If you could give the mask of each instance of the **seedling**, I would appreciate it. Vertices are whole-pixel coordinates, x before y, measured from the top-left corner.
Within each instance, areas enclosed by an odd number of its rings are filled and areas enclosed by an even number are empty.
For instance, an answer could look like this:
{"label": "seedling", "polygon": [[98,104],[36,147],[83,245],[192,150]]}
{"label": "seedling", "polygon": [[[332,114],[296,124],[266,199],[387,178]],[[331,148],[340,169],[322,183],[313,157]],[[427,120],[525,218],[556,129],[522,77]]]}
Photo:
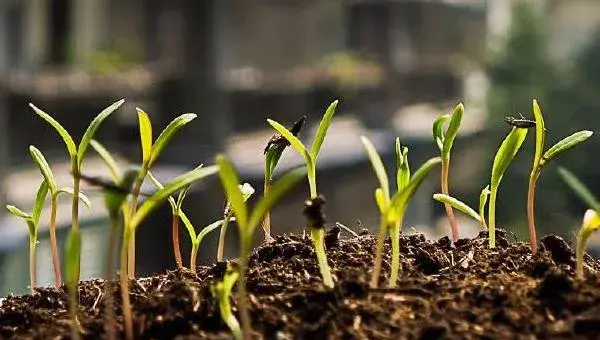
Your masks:
{"label": "seedling", "polygon": [[[264,150],[265,160],[264,194],[265,196],[267,194],[270,188],[276,166],[285,148],[291,144],[279,133],[277,133],[269,140]],[[270,232],[271,234],[270,215],[268,210],[263,220],[263,229],[265,233],[265,241],[270,241],[271,239]],[[293,135],[297,137],[306,119],[306,116],[302,116],[299,120],[294,123],[290,130]]]}
{"label": "seedling", "polygon": [[485,218],[485,207],[490,193],[489,186],[487,186],[480,192],[479,207],[478,213],[465,203],[451,196],[444,194],[437,193],[433,195],[434,199],[442,203],[447,204],[469,216],[476,220],[480,225],[483,230],[487,230],[487,224]]}
{"label": "seedling", "polygon": [[580,228],[577,239],[576,258],[576,273],[578,278],[582,280],[584,279],[584,272],[583,270],[585,249],[593,232],[600,229],[600,202],[582,182],[572,173],[566,169],[562,168],[559,168],[559,173],[565,182],[590,209],[585,212],[581,228]]}
{"label": "seedling", "polygon": [[31,214],[26,213],[12,205],[7,205],[6,208],[12,214],[23,219],[26,223],[29,230],[29,263],[30,285],[31,293],[33,295],[36,284],[36,253],[37,237],[40,217],[48,190],[48,185],[45,180],[41,183],[37,192],[33,207]]}
{"label": "seedling", "polygon": [[529,232],[530,245],[533,253],[537,252],[537,238],[535,224],[534,204],[535,198],[535,190],[538,179],[544,166],[561,154],[570,149],[583,142],[592,136],[593,132],[585,130],[577,132],[561,140],[544,153],[544,144],[546,135],[546,131],[544,121],[541,110],[536,100],[533,100],[533,111],[535,118],[536,135],[535,154],[532,169],[530,175],[528,189],[527,211]]}
{"label": "seedling", "polygon": [[361,139],[364,145],[377,178],[379,182],[379,186],[375,191],[376,202],[380,212],[380,226],[376,249],[376,256],[370,286],[377,289],[381,267],[384,242],[388,229],[390,234],[392,249],[392,260],[389,287],[395,288],[400,268],[400,246],[399,241],[402,228],[403,218],[409,203],[417,189],[434,167],[443,161],[440,157],[431,158],[427,161],[411,176],[408,160],[408,147],[401,147],[399,138],[396,138],[395,146],[396,156],[396,176],[397,192],[390,198],[389,180],[382,160],[374,146],[364,135]]}
{"label": "seedling", "polygon": [[[142,154],[142,159],[141,170],[137,179],[134,183],[132,197],[129,209],[130,218],[132,218],[136,212],[141,187],[150,168],[162,152],[168,143],[179,129],[197,117],[197,115],[190,113],[181,115],[170,122],[164,130],[160,134],[154,143],[152,141],[152,127],[150,119],[147,113],[140,108],[136,108],[138,116]],[[128,274],[130,278],[135,278],[135,234],[133,234],[128,245]],[[182,267],[182,262],[179,244],[178,225],[173,225],[172,236],[173,234],[173,247],[176,261],[178,266]]]}
{"label": "seedling", "polygon": [[306,216],[308,228],[315,248],[318,264],[324,285],[329,288],[333,288],[334,284],[330,268],[327,261],[324,238],[325,236],[325,216],[323,211],[323,207],[325,203],[324,197],[320,195],[315,198],[306,201],[305,204],[304,215]]}
{"label": "seedling", "polygon": [[489,248],[495,248],[495,233],[496,219],[495,212],[498,189],[503,176],[508,167],[521,147],[526,137],[528,130],[524,128],[513,127],[512,129],[502,143],[497,152],[494,159],[491,176],[490,191],[489,216],[488,218],[489,226],[488,230],[489,238]]}
{"label": "seedling", "polygon": [[258,225],[262,220],[266,212],[280,200],[292,187],[296,185],[305,174],[305,169],[300,168],[289,171],[273,184],[269,193],[261,198],[250,214],[241,189],[239,177],[232,163],[223,154],[216,157],[219,170],[219,176],[232,210],[235,216],[239,230],[240,240],[240,276],[238,285],[239,295],[239,300],[238,304],[242,322],[243,338],[247,340],[251,338],[251,328],[246,293],[246,275],[248,268],[248,262],[255,230]]}
{"label": "seedling", "polygon": [[78,307],[78,288],[80,263],[81,243],[81,235],[79,229],[71,228],[66,241],[66,249],[65,274],[67,286],[69,294],[69,312],[71,319],[70,327],[71,329],[71,339],[80,339],[79,332],[79,323],[77,315]]}
{"label": "seedling", "polygon": [[[59,290],[62,282],[61,275],[60,261],[58,252],[58,248],[56,234],[56,220],[58,200],[59,195],[63,193],[73,195],[73,189],[64,187],[59,188],[49,165],[41,151],[34,146],[29,147],[31,157],[39,169],[44,179],[47,184],[50,195],[51,203],[51,208],[49,230],[49,237],[51,249],[55,278],[55,288]],[[84,194],[80,192],[78,196],[85,205],[89,207],[90,203],[88,198]]]}
{"label": "seedling", "polygon": [[[98,129],[103,122],[124,103],[123,99],[114,103],[105,109],[92,120],[85,132],[78,146],[75,143],[73,139],[64,127],[49,115],[30,103],[30,107],[34,110],[34,112],[52,126],[58,133],[64,142],[71,160],[71,171],[73,174],[73,187],[72,210],[72,228],[78,231],[79,227],[79,219],[78,221],[79,209],[80,177],[83,161],[91,141],[94,137]],[[77,280],[79,277],[79,268],[77,268]],[[81,262],[77,260],[77,265]]]}
{"label": "seedling", "polygon": [[[224,209],[223,214],[223,221],[222,226],[220,232],[219,241],[217,251],[217,261],[219,262],[223,261],[226,236],[226,234],[229,222],[232,220],[233,211],[232,211],[230,202],[226,200]],[[244,201],[248,200],[255,191],[253,187],[249,183],[245,183],[240,186],[243,195]],[[268,216],[268,210],[265,214],[265,216]],[[271,183],[268,187],[270,188]],[[263,227],[264,229],[264,222]]]}
{"label": "seedling", "polygon": [[[316,177],[316,170],[318,155],[327,133],[337,106],[338,102],[336,99],[327,109],[321,121],[311,148],[310,153],[304,145],[293,133],[277,122],[269,119],[267,120],[270,125],[281,134],[304,159],[308,170],[307,174],[310,190],[310,200],[316,199],[318,195]],[[324,243],[323,239],[324,235],[323,231],[311,232],[311,237],[317,254],[325,250],[319,250],[316,248]],[[326,261],[320,261],[318,259],[321,273],[327,275],[329,269]],[[324,284],[330,288],[334,285],[329,273],[329,277],[325,276],[323,278]]]}
{"label": "seedling", "polygon": [[[461,123],[464,111],[464,107],[462,103],[459,103],[454,109],[452,115],[443,115],[437,118],[433,125],[433,137],[437,144],[440,151],[442,160],[441,177],[441,188],[443,194],[449,195],[449,186],[448,182],[450,162],[450,154]],[[458,240],[459,236],[458,224],[450,204],[444,203],[446,214],[451,226],[452,238],[454,241]],[[444,124],[449,118],[450,120],[448,127],[445,132],[443,129]]]}
{"label": "seedling", "polygon": [[235,339],[240,340],[244,338],[238,321],[232,311],[230,300],[230,297],[233,286],[239,277],[239,268],[233,263],[229,263],[222,279],[210,288],[213,294],[219,301],[219,306],[221,317],[232,333]]}

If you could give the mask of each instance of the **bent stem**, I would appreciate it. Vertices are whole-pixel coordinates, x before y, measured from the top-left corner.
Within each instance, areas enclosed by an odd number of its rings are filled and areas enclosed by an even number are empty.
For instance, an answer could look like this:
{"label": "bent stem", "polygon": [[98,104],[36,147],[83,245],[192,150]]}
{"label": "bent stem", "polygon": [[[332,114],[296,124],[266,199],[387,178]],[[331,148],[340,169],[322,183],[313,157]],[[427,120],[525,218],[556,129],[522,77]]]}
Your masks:
{"label": "bent stem", "polygon": [[[449,172],[450,158],[442,158],[441,179],[441,188],[443,194],[449,195],[449,187],[448,182]],[[459,236],[458,227],[456,219],[453,212],[453,208],[448,204],[444,202],[445,211],[449,221],[451,228],[453,242],[454,241],[458,240]]]}
{"label": "bent stem", "polygon": [[530,177],[528,189],[527,207],[527,211],[529,234],[530,246],[533,254],[537,253],[537,239],[535,223],[534,207],[535,195],[535,190],[539,173],[538,171],[537,173],[533,173]]}
{"label": "bent stem", "polygon": [[120,282],[122,306],[124,328],[126,339],[131,340],[133,339],[133,328],[131,310],[131,306],[128,287],[128,277],[127,270],[128,263],[127,259],[130,239],[131,239],[131,232],[126,224],[125,229],[123,243],[121,247],[120,262]]}
{"label": "bent stem", "polygon": [[488,218],[489,226],[488,232],[489,236],[489,245],[490,249],[495,248],[495,212],[497,196],[497,192],[498,188],[496,187],[492,187],[490,193],[489,214]]}
{"label": "bent stem", "polygon": [[318,265],[319,266],[324,285],[329,288],[333,288],[334,284],[329,266],[327,260],[326,252],[324,244],[324,228],[310,228],[311,237],[314,245],[317,257]]}
{"label": "bent stem", "polygon": [[233,213],[234,212],[230,209],[228,213],[227,213],[225,217],[220,231],[219,242],[217,252],[217,262],[222,262],[224,257],[224,249],[225,245],[226,233],[228,225]]}
{"label": "bent stem", "polygon": [[37,242],[35,238],[30,238],[29,247],[29,254],[30,286],[31,293],[33,296],[36,283],[36,253],[35,255],[36,248],[36,244]]}
{"label": "bent stem", "polygon": [[173,214],[172,219],[172,238],[174,254],[175,260],[178,268],[182,268],[183,266],[182,258],[181,254],[179,238],[179,221],[180,219],[178,214]]}
{"label": "bent stem", "polygon": [[55,277],[55,289],[59,290],[61,286],[61,272],[57,241],[56,234],[56,226],[57,204],[58,195],[52,195],[51,202],[51,212],[49,230],[49,236]]}
{"label": "bent stem", "polygon": [[380,224],[380,228],[377,241],[376,248],[376,256],[370,284],[370,288],[377,288],[378,286],[379,279],[381,268],[385,237],[386,233],[386,228],[387,226],[385,221],[382,217]]}
{"label": "bent stem", "polygon": [[390,227],[390,233],[392,252],[391,275],[390,274],[389,288],[395,288],[398,279],[400,268],[400,242],[399,244],[400,236],[400,230],[401,228],[399,224],[395,224]]}

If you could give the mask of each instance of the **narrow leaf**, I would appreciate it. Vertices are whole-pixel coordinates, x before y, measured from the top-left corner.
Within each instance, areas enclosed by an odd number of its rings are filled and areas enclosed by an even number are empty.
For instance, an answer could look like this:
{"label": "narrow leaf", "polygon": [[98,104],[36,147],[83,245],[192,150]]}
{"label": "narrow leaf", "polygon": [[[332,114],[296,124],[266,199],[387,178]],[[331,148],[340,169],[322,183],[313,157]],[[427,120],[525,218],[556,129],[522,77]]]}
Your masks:
{"label": "narrow leaf", "polygon": [[239,177],[233,164],[223,155],[217,155],[217,163],[219,171],[219,175],[221,182],[226,194],[226,197],[238,221],[238,224],[242,227],[246,227],[248,220],[248,211],[241,190]]}
{"label": "narrow leaf", "polygon": [[[268,211],[290,190],[306,175],[307,170],[303,167],[301,168],[297,168],[289,171],[273,184],[267,195],[262,197],[258,202],[251,215],[248,225],[249,231],[248,230],[249,235],[252,235],[257,225],[262,221],[264,214]],[[238,222],[239,225],[242,222]]]}
{"label": "narrow leaf", "polygon": [[458,133],[464,111],[464,107],[462,103],[459,103],[455,108],[452,114],[448,128],[446,131],[444,141],[443,140],[442,157],[445,158],[449,158],[452,147],[455,139]]}
{"label": "narrow leaf", "polygon": [[98,153],[108,168],[112,179],[117,184],[121,179],[121,170],[117,163],[110,153],[102,144],[95,140],[91,140],[90,144],[94,150]]}
{"label": "narrow leaf", "polygon": [[383,192],[381,188],[377,188],[374,192],[375,196],[375,200],[377,204],[379,210],[382,215],[387,209],[389,202],[389,197],[386,202],[386,198]]}
{"label": "narrow leaf", "polygon": [[539,167],[542,160],[542,154],[544,149],[546,132],[545,125],[542,113],[537,101],[534,98],[533,103],[533,112],[536,123],[536,134],[535,153],[533,167],[533,171],[536,171]]}
{"label": "narrow leaf", "polygon": [[169,142],[173,137],[177,131],[188,123],[195,119],[198,115],[191,113],[187,113],[179,116],[170,122],[160,134],[154,143],[152,147],[152,155],[150,161],[150,165],[154,163],[158,157],[162,154],[162,152]]}
{"label": "narrow leaf", "polygon": [[543,161],[546,163],[550,161],[558,156],[564,152],[574,147],[583,142],[592,136],[594,132],[585,130],[574,133],[558,142],[548,150],[543,156]]}
{"label": "narrow leaf", "polygon": [[150,160],[152,156],[152,127],[150,119],[147,113],[140,108],[136,108],[138,116],[140,138],[142,153],[143,164],[149,164]]}
{"label": "narrow leaf", "polygon": [[7,211],[16,216],[23,219],[30,219],[32,218],[30,214],[24,212],[20,209],[15,206],[11,205],[7,205],[6,207]]}
{"label": "narrow leaf", "polygon": [[196,238],[194,242],[198,245],[202,242],[203,238],[211,232],[218,228],[223,224],[223,220],[218,220],[203,228]]}
{"label": "narrow leaf", "polygon": [[302,142],[295,136],[286,128],[282,125],[275,121],[267,118],[267,122],[277,131],[285,138],[286,138],[291,145],[299,154],[303,156],[308,168],[312,168],[313,164],[313,160],[312,156],[308,152]]}
{"label": "narrow leaf", "polygon": [[48,114],[38,108],[34,105],[30,103],[29,106],[33,109],[35,113],[51,125],[59,134],[62,138],[67,148],[69,154],[71,158],[75,157],[77,154],[77,147],[75,143],[70,135],[64,127]]}
{"label": "narrow leaf", "polygon": [[318,155],[327,133],[327,131],[331,123],[334,113],[335,115],[336,108],[338,104],[338,100],[334,100],[327,109],[321,121],[319,126],[314,140],[311,149],[310,153],[314,162],[316,162]]}
{"label": "narrow leaf", "polygon": [[47,183],[44,179],[40,185],[37,192],[32,211],[32,219],[37,228],[41,214],[49,188]]}
{"label": "narrow leaf", "polygon": [[[88,197],[84,193],[80,191],[78,196],[80,201],[88,208],[91,206],[91,202]],[[67,187],[62,187],[57,190],[58,194],[62,193],[70,195],[70,196],[74,196],[74,192],[73,188]]]}
{"label": "narrow leaf", "polygon": [[489,185],[488,185],[481,191],[479,199],[479,216],[480,214],[482,220],[484,219],[485,213],[485,207],[487,203],[488,198],[491,192],[489,189]]}
{"label": "narrow leaf", "polygon": [[442,194],[438,193],[433,195],[434,199],[442,203],[451,205],[454,208],[458,210],[471,217],[481,223],[481,218],[479,214],[465,203],[451,196],[446,194]]}
{"label": "narrow leaf", "polygon": [[[153,174],[149,171],[147,174],[151,182],[152,182],[156,189],[163,189],[164,187]],[[172,210],[172,214],[175,215],[177,214],[177,204],[175,200],[171,195],[168,199],[167,199],[170,205]]]}
{"label": "narrow leaf", "polygon": [[51,193],[51,195],[55,195],[58,189],[58,187],[50,167],[48,163],[43,155],[41,151],[31,144],[29,148],[31,157],[34,162],[38,167],[48,186]]}
{"label": "narrow leaf", "polygon": [[445,137],[443,128],[445,123],[450,117],[450,115],[446,114],[447,115],[442,115],[437,118],[436,119],[433,124],[433,136],[434,140],[438,146],[440,152],[443,152],[444,144]]}
{"label": "narrow leaf", "polygon": [[190,237],[190,239],[192,243],[196,242],[196,238],[197,238],[194,226],[193,225],[187,216],[184,212],[180,211],[179,215],[178,215],[181,220],[186,228]]}
{"label": "narrow leaf", "polygon": [[401,166],[397,169],[396,180],[397,188],[397,192],[402,191],[408,184],[410,180],[410,168],[408,158],[408,148],[403,146],[402,151],[402,158],[403,160]]}
{"label": "narrow leaf", "polygon": [[384,197],[386,206],[389,201],[390,197],[388,177],[387,172],[383,163],[376,149],[373,145],[365,136],[361,136],[361,140],[366,150],[373,169],[379,182],[379,186],[383,192]]}
{"label": "narrow leaf", "polygon": [[565,182],[576,194],[588,207],[597,211],[600,211],[600,202],[594,195],[587,187],[584,183],[579,180],[572,172],[564,168],[561,167],[557,170]]}
{"label": "narrow leaf", "polygon": [[216,166],[210,166],[208,167],[198,167],[176,178],[166,185],[164,188],[157,191],[145,201],[140,206],[131,220],[130,223],[131,228],[134,229],[139,225],[146,216],[156,208],[165,200],[176,192],[189,185],[197,181],[214,174],[219,170]]}
{"label": "narrow leaf", "polygon": [[514,127],[504,140],[498,150],[495,156],[492,170],[491,183],[491,188],[498,187],[504,173],[521,147],[526,137],[528,130],[523,128],[518,128]]}
{"label": "narrow leaf", "polygon": [[111,105],[105,109],[99,114],[94,118],[86,130],[82,138],[78,148],[77,154],[78,168],[81,169],[81,165],[82,163],[88,147],[92,139],[94,138],[97,131],[100,126],[104,121],[107,118],[123,104],[125,100],[121,99]]}
{"label": "narrow leaf", "polygon": [[265,175],[267,180],[272,180],[275,168],[280,159],[282,154],[284,150],[284,148],[270,148],[265,156]]}

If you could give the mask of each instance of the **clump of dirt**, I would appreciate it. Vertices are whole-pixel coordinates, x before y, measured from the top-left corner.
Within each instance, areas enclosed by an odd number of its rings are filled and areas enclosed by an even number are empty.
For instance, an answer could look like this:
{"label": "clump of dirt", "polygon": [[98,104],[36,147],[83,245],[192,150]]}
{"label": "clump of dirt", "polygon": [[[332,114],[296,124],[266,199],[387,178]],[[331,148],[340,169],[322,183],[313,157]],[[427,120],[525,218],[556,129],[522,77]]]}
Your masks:
{"label": "clump of dirt", "polygon": [[[447,237],[431,243],[421,234],[401,236],[401,273],[397,289],[385,288],[391,262],[389,244],[386,245],[380,282],[381,288],[371,289],[368,284],[373,261],[376,239],[372,234],[360,233],[357,237],[338,238],[339,230],[328,238],[328,256],[336,281],[335,289],[329,290],[322,285],[311,240],[300,235],[284,235],[276,237],[275,241],[255,249],[251,257],[247,283],[255,338],[276,339],[496,339],[522,338],[533,339],[582,338],[600,339],[600,262],[586,256],[586,279],[582,281],[575,279],[575,263],[572,248],[562,239],[553,235],[543,238],[540,252],[534,255],[525,243],[509,243],[504,232],[498,232],[496,249],[488,249],[487,233],[483,232],[473,239],[461,239],[453,244]],[[211,295],[210,286],[224,273],[224,262],[208,267],[199,267],[196,274],[186,271],[173,271],[162,275],[130,281],[136,337],[142,339],[228,339],[232,337],[220,318],[217,300]],[[33,295],[7,297],[0,307],[0,339],[54,339],[69,338],[69,323],[67,293],[49,288],[41,288]],[[79,284],[81,333],[84,339],[102,338],[104,333],[104,280],[90,280]],[[115,283],[113,296],[119,331],[122,336],[119,291]]]}

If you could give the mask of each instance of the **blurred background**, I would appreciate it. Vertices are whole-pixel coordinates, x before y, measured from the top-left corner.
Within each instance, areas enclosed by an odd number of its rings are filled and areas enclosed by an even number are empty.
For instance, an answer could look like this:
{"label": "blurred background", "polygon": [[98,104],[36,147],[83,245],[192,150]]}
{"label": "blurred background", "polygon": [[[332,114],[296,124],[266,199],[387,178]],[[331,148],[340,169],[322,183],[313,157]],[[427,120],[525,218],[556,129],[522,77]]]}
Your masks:
{"label": "blurred background", "polygon": [[[362,134],[373,140],[392,174],[394,137],[398,136],[408,148],[413,171],[425,160],[439,153],[431,137],[431,124],[438,115],[448,113],[460,101],[467,107],[452,156],[450,191],[455,196],[476,207],[480,190],[488,183],[494,153],[509,129],[503,117],[520,113],[531,119],[531,99],[539,99],[548,128],[547,147],[578,129],[598,130],[600,126],[600,2],[593,0],[421,0],[23,0],[0,0],[0,204],[13,204],[29,212],[41,177],[29,157],[28,146],[34,144],[45,153],[60,184],[72,186],[67,153],[59,136],[28,107],[29,101],[54,116],[78,140],[93,117],[114,101],[124,97],[127,103],[104,123],[98,137],[124,166],[141,162],[135,106],[150,114],[156,135],[172,119],[185,112],[198,113],[198,118],[181,130],[158,161],[154,170],[163,183],[200,163],[213,164],[216,152],[226,153],[237,166],[243,179],[262,192],[263,149],[273,132],[264,121],[269,117],[289,126],[303,114],[308,118],[300,138],[310,143],[324,110],[335,98],[341,101],[318,162],[318,188],[327,198],[326,210],[330,224],[338,221],[354,230],[378,228],[378,215],[372,194],[377,183],[359,139]],[[557,164],[564,165],[581,177],[593,190],[599,188],[600,139],[596,136],[547,167],[538,185],[536,217],[540,234],[557,233],[572,241],[585,208],[556,175]],[[502,182],[498,205],[498,225],[526,241],[526,188],[533,155],[533,131]],[[0,295],[26,292],[28,280],[28,231],[24,222],[0,212]],[[140,227],[137,234],[138,273],[143,276],[175,267],[170,236],[170,209],[166,204]],[[99,191],[84,187],[93,202],[90,209],[80,208],[83,242],[82,278],[101,276],[108,232],[108,220]],[[450,232],[442,207],[430,198],[439,189],[439,170],[419,190],[405,219],[405,232],[423,232],[435,239]],[[216,177],[195,185],[183,207],[198,230],[221,217],[224,197]],[[304,229],[303,202],[309,192],[305,183],[294,190],[273,212],[273,233],[300,232]],[[38,253],[38,282],[43,285],[52,285],[53,277],[47,235],[47,211],[40,226]],[[63,198],[58,211],[60,247],[70,224],[70,200]],[[201,247],[199,263],[212,263],[215,258],[217,233],[208,236]],[[84,163],[85,174],[107,176],[108,171],[92,150]],[[278,173],[303,162],[293,150],[285,150]],[[460,215],[462,236],[474,236],[478,227]],[[234,227],[228,233],[228,256],[236,256]],[[185,258],[191,246],[184,228],[180,232]]]}

